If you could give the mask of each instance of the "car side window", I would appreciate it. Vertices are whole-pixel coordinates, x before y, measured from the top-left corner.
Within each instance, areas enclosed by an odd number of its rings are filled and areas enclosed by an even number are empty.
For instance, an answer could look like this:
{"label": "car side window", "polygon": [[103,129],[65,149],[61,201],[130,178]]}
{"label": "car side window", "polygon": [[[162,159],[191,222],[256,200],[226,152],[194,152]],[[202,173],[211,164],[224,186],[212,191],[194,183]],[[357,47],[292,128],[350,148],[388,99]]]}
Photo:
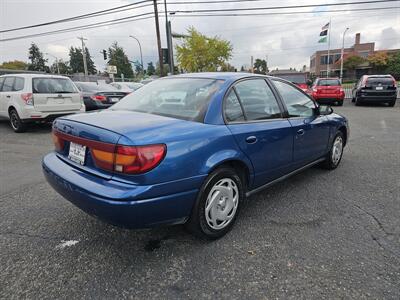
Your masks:
{"label": "car side window", "polygon": [[4,77],[0,77],[0,92],[2,92],[2,88],[3,84],[5,78]]}
{"label": "car side window", "polygon": [[289,117],[310,117],[314,115],[314,111],[315,105],[311,99],[296,88],[287,83],[277,80],[273,80],[274,84],[281,96],[283,100],[286,105],[289,115]]}
{"label": "car side window", "polygon": [[235,89],[237,92],[244,111],[245,117],[247,121],[261,120],[278,118],[282,118],[281,112],[276,99],[272,91],[264,79],[251,79],[249,80],[242,81],[235,85]]}
{"label": "car side window", "polygon": [[19,91],[23,90],[24,86],[24,78],[18,77],[15,78],[15,79],[13,91]]}
{"label": "car side window", "polygon": [[3,86],[2,91],[5,92],[12,91],[13,89],[14,77],[5,77],[5,79],[3,83]]}
{"label": "car side window", "polygon": [[243,112],[239,101],[234,90],[232,89],[229,93],[225,100],[225,107],[224,111],[226,120],[229,122],[242,122],[245,120]]}

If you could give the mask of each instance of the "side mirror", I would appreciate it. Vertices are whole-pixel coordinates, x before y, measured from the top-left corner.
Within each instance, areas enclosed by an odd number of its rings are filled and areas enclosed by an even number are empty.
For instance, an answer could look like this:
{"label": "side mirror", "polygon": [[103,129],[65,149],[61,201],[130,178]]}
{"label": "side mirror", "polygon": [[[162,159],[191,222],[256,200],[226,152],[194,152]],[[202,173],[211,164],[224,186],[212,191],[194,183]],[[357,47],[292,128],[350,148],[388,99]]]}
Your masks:
{"label": "side mirror", "polygon": [[333,110],[331,106],[327,105],[320,105],[319,108],[319,114],[322,115],[329,115],[333,113]]}

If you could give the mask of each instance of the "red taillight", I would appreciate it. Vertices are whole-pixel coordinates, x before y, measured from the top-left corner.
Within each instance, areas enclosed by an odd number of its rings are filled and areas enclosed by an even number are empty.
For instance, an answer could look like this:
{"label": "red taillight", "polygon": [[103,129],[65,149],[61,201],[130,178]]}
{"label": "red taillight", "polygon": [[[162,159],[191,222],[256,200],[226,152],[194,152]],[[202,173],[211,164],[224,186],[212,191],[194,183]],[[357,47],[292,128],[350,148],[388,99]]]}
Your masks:
{"label": "red taillight", "polygon": [[21,98],[25,103],[27,105],[33,105],[33,94],[31,93],[23,93],[22,95],[21,93]]}
{"label": "red taillight", "polygon": [[92,100],[99,101],[106,101],[107,99],[107,97],[102,95],[94,95],[90,97]]}
{"label": "red taillight", "polygon": [[52,137],[56,152],[57,151],[62,151],[64,147],[64,140],[53,131],[52,133]]}
{"label": "red taillight", "polygon": [[138,146],[127,146],[117,145],[116,151],[115,160],[114,170],[121,173],[134,174],[143,173],[148,171],[154,168],[161,162],[165,155],[166,151],[166,146],[162,144],[156,144],[158,145]]}

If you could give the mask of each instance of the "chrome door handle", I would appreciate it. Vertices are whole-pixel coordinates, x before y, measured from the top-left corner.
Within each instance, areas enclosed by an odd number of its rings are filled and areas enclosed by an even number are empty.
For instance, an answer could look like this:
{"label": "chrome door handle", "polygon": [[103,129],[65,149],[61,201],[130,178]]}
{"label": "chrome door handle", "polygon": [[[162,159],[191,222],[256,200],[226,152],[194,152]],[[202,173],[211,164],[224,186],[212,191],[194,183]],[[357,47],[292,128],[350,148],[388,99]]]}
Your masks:
{"label": "chrome door handle", "polygon": [[305,132],[304,129],[299,129],[297,132],[298,135],[304,135]]}
{"label": "chrome door handle", "polygon": [[257,137],[255,136],[250,136],[246,138],[246,142],[250,144],[253,144],[257,142]]}
{"label": "chrome door handle", "polygon": [[10,95],[6,95],[7,98],[11,98],[11,96]]}

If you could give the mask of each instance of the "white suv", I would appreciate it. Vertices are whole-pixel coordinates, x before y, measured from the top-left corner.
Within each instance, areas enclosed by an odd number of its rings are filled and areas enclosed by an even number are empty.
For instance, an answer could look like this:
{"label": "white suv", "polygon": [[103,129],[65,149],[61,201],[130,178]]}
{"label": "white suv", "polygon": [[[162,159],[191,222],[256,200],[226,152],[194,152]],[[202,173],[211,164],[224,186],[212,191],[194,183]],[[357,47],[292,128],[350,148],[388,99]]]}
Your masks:
{"label": "white suv", "polygon": [[85,111],[85,107],[79,91],[73,83],[68,77],[51,75],[29,74],[12,74],[0,76],[0,117],[9,118],[11,126],[15,132],[22,132],[26,130],[27,124],[37,121],[51,121],[60,116]]}

